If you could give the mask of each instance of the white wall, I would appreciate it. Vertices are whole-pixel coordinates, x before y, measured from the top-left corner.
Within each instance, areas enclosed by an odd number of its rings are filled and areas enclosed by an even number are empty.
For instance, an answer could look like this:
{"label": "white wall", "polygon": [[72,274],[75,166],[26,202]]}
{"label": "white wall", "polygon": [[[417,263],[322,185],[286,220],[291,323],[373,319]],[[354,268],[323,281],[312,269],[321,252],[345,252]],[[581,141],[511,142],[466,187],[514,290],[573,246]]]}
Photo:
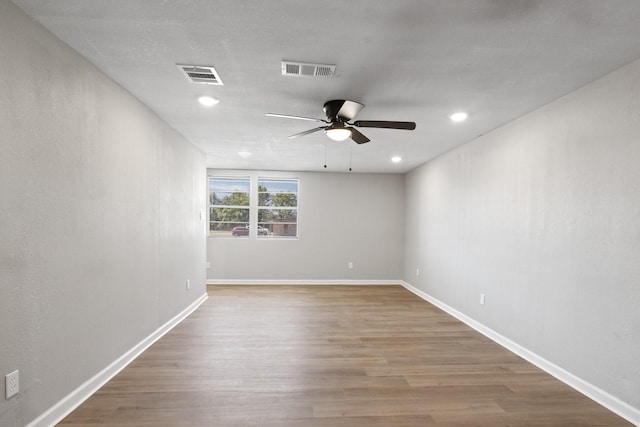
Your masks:
{"label": "white wall", "polygon": [[[404,280],[430,295],[631,406],[640,408],[640,163],[640,62],[636,62],[466,145],[413,170],[406,178],[406,233]],[[479,305],[480,293],[486,294],[486,306]]]}
{"label": "white wall", "polygon": [[[6,0],[0,0],[0,378],[15,369],[20,369],[20,395],[5,401],[3,381],[0,403],[0,426],[9,427],[26,425],[203,295],[205,288],[205,221],[199,221],[199,211],[206,211],[206,157],[166,125],[157,116]],[[185,279],[191,279],[192,289],[186,292]]]}
{"label": "white wall", "polygon": [[[402,260],[404,224],[404,176],[394,174],[312,173],[208,170],[210,176],[245,176],[255,180],[259,177],[299,178],[299,210],[298,227],[299,235],[298,239],[212,238],[207,239],[207,256],[211,266],[206,277],[211,283],[260,280],[266,281],[291,280],[325,281],[342,280],[399,280],[402,270]],[[354,263],[352,269],[347,268],[350,261]]]}

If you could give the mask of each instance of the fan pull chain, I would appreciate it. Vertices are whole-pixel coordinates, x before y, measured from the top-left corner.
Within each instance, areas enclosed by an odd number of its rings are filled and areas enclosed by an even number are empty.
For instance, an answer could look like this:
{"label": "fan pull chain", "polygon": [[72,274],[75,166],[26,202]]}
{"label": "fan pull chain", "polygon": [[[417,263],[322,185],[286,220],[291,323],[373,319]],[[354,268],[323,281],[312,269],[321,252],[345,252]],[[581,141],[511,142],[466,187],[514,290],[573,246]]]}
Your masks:
{"label": "fan pull chain", "polygon": [[325,141],[324,148],[324,167],[326,170],[327,166],[326,162],[327,154],[327,150],[326,143]]}
{"label": "fan pull chain", "polygon": [[352,166],[351,168],[352,162],[352,147],[350,144],[349,161],[349,169],[350,173],[352,170]]}

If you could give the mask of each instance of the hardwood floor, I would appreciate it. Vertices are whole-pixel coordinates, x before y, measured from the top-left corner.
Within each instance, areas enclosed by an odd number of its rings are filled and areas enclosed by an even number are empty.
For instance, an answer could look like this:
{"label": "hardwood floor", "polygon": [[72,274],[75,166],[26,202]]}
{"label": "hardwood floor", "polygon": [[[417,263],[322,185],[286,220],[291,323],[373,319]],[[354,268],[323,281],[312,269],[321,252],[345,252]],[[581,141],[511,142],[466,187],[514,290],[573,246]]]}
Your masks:
{"label": "hardwood floor", "polygon": [[210,286],[208,299],[200,308],[150,348],[58,425],[65,426],[365,426],[465,426],[632,426],[629,423],[399,286]]}

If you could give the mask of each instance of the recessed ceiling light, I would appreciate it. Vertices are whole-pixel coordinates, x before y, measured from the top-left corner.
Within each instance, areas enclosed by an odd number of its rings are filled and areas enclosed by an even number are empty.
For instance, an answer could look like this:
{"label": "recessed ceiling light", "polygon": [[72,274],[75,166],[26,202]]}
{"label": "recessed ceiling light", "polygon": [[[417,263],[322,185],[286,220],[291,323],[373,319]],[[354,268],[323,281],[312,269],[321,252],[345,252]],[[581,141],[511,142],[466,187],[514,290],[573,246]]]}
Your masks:
{"label": "recessed ceiling light", "polygon": [[237,153],[239,156],[246,159],[246,158],[250,157],[252,153],[247,151],[241,151]]}
{"label": "recessed ceiling light", "polygon": [[395,156],[391,158],[391,161],[395,163],[398,163],[402,161],[402,158],[399,156]]}
{"label": "recessed ceiling light", "polygon": [[209,96],[201,96],[197,99],[202,105],[207,106],[212,106],[217,104],[221,101],[213,97]]}
{"label": "recessed ceiling light", "polygon": [[452,121],[457,122],[461,122],[467,119],[468,115],[466,112],[457,112],[455,113],[454,113],[449,116]]}

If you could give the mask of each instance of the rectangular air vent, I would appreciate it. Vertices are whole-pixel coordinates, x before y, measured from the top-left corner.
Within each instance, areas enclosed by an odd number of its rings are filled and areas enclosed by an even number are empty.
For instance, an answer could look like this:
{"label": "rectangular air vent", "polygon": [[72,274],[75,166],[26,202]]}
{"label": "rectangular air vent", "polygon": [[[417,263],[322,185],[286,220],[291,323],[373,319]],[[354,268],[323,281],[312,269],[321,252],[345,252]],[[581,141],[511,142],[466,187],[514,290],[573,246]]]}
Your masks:
{"label": "rectangular air vent", "polygon": [[202,84],[223,85],[221,80],[214,67],[210,66],[194,65],[180,64],[176,64],[179,69],[191,83]]}
{"label": "rectangular air vent", "polygon": [[283,60],[281,63],[282,75],[288,76],[307,77],[334,77],[336,65],[306,63],[291,61],[287,61]]}

